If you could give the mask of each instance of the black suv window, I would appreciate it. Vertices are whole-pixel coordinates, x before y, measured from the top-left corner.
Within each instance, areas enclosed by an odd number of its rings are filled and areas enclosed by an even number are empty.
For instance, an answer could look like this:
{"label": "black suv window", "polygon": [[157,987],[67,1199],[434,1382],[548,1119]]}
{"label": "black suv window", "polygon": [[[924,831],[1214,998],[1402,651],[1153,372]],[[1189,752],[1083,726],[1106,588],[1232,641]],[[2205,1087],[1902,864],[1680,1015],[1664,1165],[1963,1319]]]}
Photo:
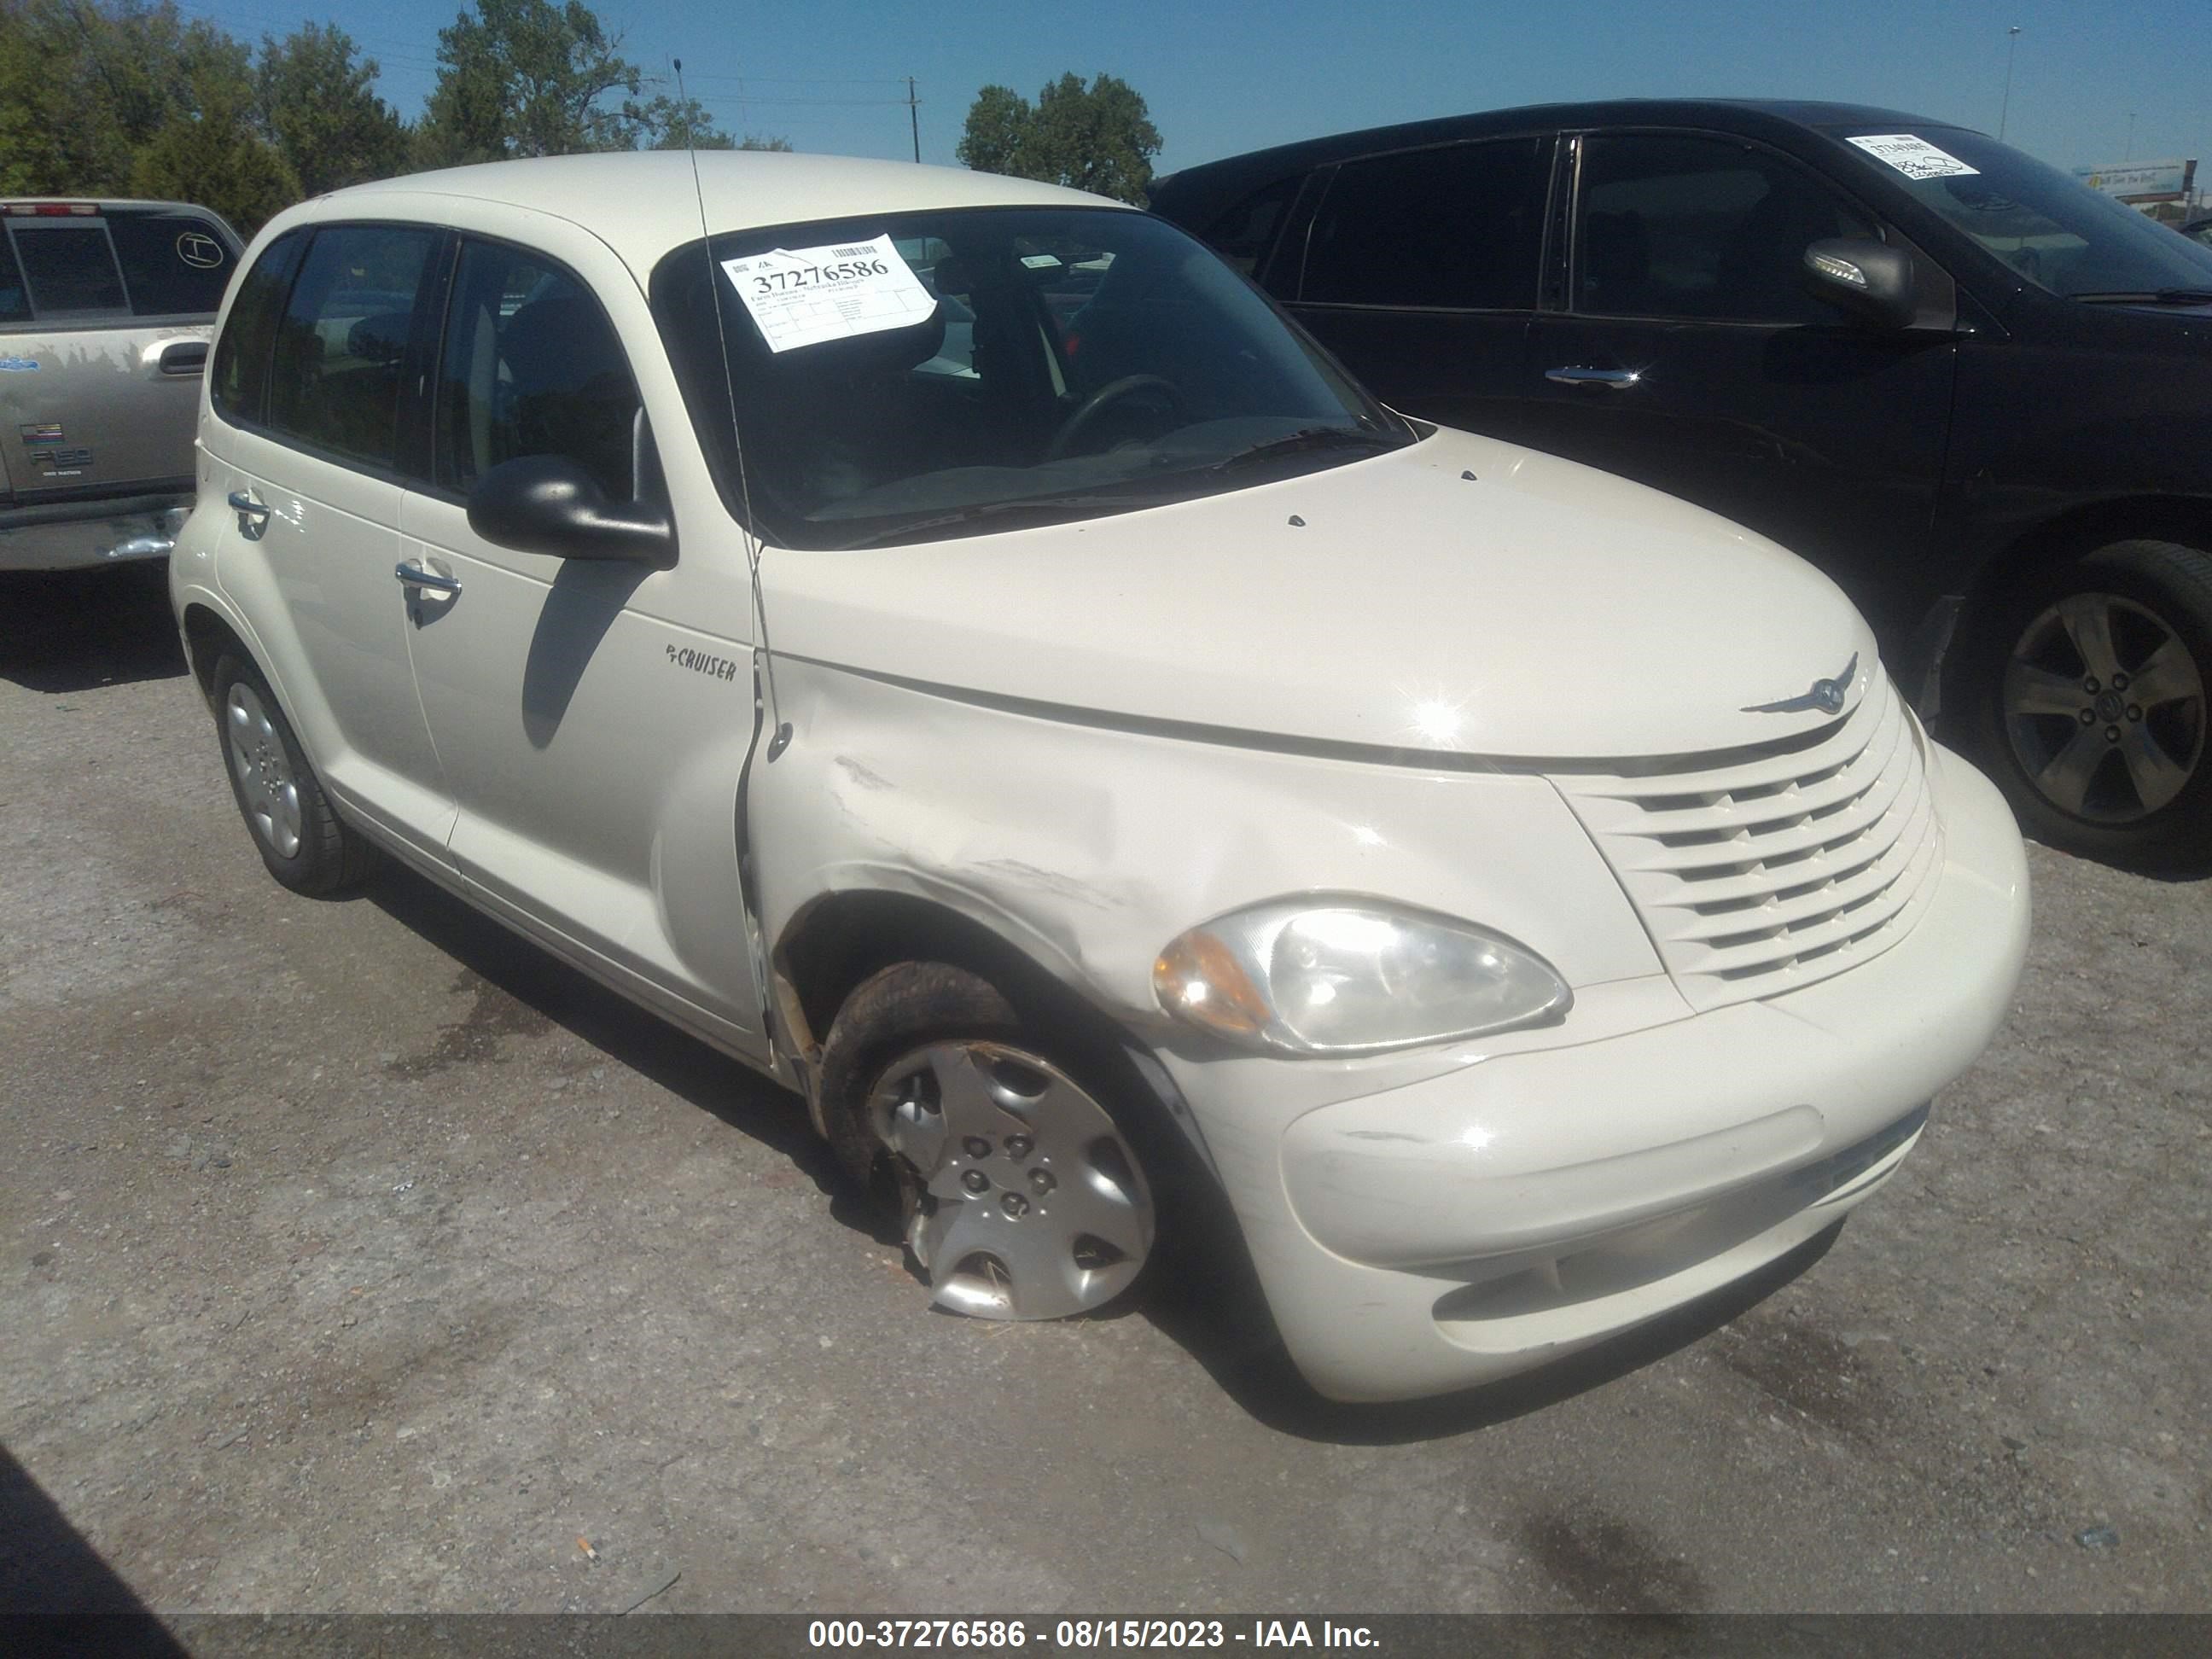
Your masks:
{"label": "black suv window", "polygon": [[1534,309],[1537,289],[1545,186],[1542,141],[1528,138],[1462,144],[1350,161],[1337,169],[1309,237],[1301,300],[1311,303],[1516,310]]}
{"label": "black suv window", "polygon": [[71,224],[35,222],[15,228],[15,239],[18,257],[37,312],[42,316],[84,313],[119,312],[125,309],[125,292],[106,229],[100,223]]}
{"label": "black suv window", "polygon": [[210,398],[216,410],[234,421],[258,422],[264,420],[271,348],[299,254],[307,241],[306,232],[295,232],[280,238],[264,251],[245,276],[214,349],[210,383]]}
{"label": "black suv window", "polygon": [[229,246],[213,223],[201,216],[176,213],[117,213],[111,215],[106,222],[127,289],[131,309],[138,316],[207,315],[217,312],[234,264]]}
{"label": "black suv window", "polygon": [[1257,267],[1272,246],[1283,217],[1304,176],[1294,174],[1249,196],[1216,221],[1205,235],[1238,270],[1249,276],[1258,276]]}
{"label": "black suv window", "polygon": [[619,341],[599,305],[580,280],[542,256],[501,245],[469,241],[462,252],[447,326],[437,408],[438,482],[464,494],[485,471],[507,459],[532,455],[561,455],[580,464],[613,501],[631,498],[634,430],[640,399]]}
{"label": "black suv window", "polygon": [[1694,134],[1597,135],[1584,140],[1577,227],[1576,310],[1592,314],[1767,323],[1833,324],[1838,313],[1805,291],[1801,264],[1807,245],[1826,238],[1877,235],[1875,227],[1844,198],[1782,158],[1739,142]]}
{"label": "black suv window", "polygon": [[349,226],[318,230],[309,246],[277,329],[265,420],[276,432],[350,459],[389,468],[394,460],[402,372],[417,294],[441,233],[427,227]]}

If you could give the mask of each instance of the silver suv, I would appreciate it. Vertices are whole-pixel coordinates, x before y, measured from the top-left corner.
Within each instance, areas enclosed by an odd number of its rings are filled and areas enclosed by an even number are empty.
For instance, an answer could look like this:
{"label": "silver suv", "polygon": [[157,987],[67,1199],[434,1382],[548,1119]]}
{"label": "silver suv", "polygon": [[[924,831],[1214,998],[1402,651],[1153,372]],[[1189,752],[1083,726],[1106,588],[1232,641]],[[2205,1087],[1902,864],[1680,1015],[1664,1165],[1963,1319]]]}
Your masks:
{"label": "silver suv", "polygon": [[193,498],[193,430],[210,333],[240,248],[232,229],[208,210],[166,201],[0,201],[0,571],[52,570],[167,556]]}

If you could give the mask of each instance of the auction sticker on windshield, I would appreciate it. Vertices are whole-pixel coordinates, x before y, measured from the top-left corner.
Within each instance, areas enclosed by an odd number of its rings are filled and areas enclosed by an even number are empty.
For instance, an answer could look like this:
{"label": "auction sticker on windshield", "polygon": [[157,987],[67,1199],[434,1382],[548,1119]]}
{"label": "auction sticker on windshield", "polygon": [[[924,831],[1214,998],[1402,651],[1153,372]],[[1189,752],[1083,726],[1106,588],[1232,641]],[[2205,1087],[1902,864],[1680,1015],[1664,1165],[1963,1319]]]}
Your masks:
{"label": "auction sticker on windshield", "polygon": [[1906,134],[1850,137],[1849,142],[1914,179],[1978,174],[1977,170],[1916,136]]}
{"label": "auction sticker on windshield", "polygon": [[772,352],[778,353],[830,341],[916,325],[929,318],[937,302],[887,237],[866,241],[767,252],[721,263]]}

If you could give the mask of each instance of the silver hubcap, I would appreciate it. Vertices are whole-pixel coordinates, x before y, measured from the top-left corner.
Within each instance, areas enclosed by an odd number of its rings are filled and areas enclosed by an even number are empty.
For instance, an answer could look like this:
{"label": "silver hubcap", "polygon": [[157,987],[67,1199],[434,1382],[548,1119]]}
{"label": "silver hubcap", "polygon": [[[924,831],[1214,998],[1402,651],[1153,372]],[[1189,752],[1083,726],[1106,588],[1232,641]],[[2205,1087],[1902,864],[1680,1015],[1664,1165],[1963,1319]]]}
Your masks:
{"label": "silver hubcap", "polygon": [[1001,1044],[977,1042],[934,1044],[913,1051],[886,1068],[870,1099],[875,1131],[883,1142],[912,1167],[924,1190],[908,1242],[932,1279],[935,1304],[984,1318],[1036,1321],[1063,1317],[1104,1305],[1135,1279],[1153,1244],[1153,1202],[1135,1160],[1103,1106],[1065,1075],[1038,1057]]}
{"label": "silver hubcap", "polygon": [[268,713],[252,690],[243,683],[233,683],[227,699],[224,721],[228,754],[247,817],[259,839],[278,855],[289,859],[298,854],[301,843],[301,817],[298,786],[284,748]]}
{"label": "silver hubcap", "polygon": [[2045,611],[2026,629],[2007,665],[2002,695],[2006,728],[2014,755],[2038,790],[2056,806],[2086,821],[2118,823],[2140,819],[2172,801],[2194,775],[2205,749],[2206,703],[2202,672],[2184,644],[2161,618],[2141,604],[2111,593],[2075,593]]}

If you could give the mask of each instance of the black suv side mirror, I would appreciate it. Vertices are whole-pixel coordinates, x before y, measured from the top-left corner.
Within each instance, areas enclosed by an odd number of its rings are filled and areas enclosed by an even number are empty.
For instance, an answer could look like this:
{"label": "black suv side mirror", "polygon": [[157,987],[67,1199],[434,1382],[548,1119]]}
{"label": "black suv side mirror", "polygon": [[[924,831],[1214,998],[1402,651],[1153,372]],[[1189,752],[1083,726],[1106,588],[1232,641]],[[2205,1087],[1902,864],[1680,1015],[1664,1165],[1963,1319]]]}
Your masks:
{"label": "black suv side mirror", "polygon": [[676,562],[676,527],[666,508],[647,501],[610,502],[594,478],[578,462],[560,455],[520,456],[487,470],[470,492],[466,510],[470,527],[486,540],[505,547],[570,559],[639,562],[665,568]]}
{"label": "black suv side mirror", "polygon": [[1838,238],[1813,242],[1804,252],[1803,268],[1807,289],[1816,297],[1860,319],[1887,330],[1910,326],[1917,312],[1917,299],[1912,262],[1906,252],[1868,238]]}

